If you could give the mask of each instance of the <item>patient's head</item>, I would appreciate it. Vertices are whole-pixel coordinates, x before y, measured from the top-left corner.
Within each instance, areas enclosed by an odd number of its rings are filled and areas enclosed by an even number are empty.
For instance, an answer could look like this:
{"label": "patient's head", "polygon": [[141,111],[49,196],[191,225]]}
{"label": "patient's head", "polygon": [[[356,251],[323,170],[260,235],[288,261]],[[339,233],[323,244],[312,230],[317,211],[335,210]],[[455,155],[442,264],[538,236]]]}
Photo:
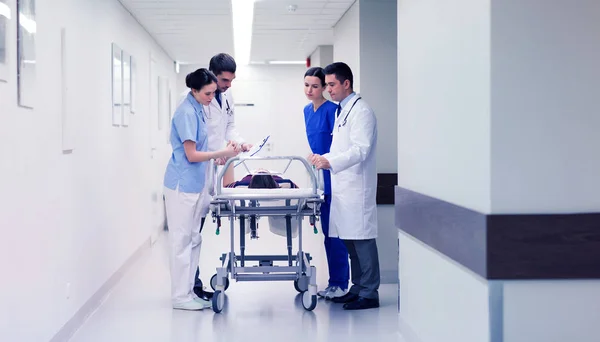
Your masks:
{"label": "patient's head", "polygon": [[279,188],[278,184],[271,175],[267,173],[260,172],[258,173],[253,175],[249,183],[248,188],[266,188],[270,189],[275,188]]}

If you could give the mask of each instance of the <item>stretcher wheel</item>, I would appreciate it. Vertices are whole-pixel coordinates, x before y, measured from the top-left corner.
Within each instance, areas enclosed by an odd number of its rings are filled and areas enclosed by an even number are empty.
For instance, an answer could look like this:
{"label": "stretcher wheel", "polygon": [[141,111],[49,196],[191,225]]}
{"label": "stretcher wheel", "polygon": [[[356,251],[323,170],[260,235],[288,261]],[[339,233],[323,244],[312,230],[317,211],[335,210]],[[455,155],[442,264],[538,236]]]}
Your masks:
{"label": "stretcher wheel", "polygon": [[[215,274],[211,277],[210,281],[210,285],[214,292],[215,291],[217,290],[217,274]],[[229,278],[225,278],[225,286],[223,291],[225,291],[228,289],[229,285]]]}
{"label": "stretcher wheel", "polygon": [[212,298],[212,307],[214,312],[217,313],[221,313],[224,307],[224,303],[225,299],[224,295],[220,290],[216,291],[215,292]]}
{"label": "stretcher wheel", "polygon": [[308,290],[309,280],[306,276],[302,276],[298,279],[294,280],[294,288],[300,293],[302,293]]}
{"label": "stretcher wheel", "polygon": [[[302,297],[302,302],[303,306],[306,310],[311,311],[315,309],[317,304],[317,295],[312,295],[310,292],[312,291],[304,291]],[[213,299],[214,301],[214,296]]]}

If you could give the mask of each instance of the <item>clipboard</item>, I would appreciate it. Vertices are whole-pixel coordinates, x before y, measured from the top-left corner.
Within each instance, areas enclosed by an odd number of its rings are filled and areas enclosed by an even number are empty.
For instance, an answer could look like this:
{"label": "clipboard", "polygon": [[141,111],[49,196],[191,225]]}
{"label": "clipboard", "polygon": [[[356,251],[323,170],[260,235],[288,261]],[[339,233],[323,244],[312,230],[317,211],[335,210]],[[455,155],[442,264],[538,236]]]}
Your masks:
{"label": "clipboard", "polygon": [[[242,156],[247,157],[251,157],[257,155],[262,149],[266,144],[270,137],[270,135],[268,135],[259,142],[253,145],[253,146],[249,151],[242,154]],[[236,167],[244,161],[240,161],[234,166]]]}

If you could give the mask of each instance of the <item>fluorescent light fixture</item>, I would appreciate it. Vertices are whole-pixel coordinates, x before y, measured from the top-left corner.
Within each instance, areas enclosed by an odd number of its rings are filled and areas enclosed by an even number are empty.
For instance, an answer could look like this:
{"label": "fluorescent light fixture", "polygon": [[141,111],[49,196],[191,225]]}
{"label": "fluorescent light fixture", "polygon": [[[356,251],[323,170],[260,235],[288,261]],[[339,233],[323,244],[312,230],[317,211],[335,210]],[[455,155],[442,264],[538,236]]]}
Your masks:
{"label": "fluorescent light fixture", "polygon": [[11,19],[11,11],[7,4],[3,3],[0,2],[0,16],[3,16],[7,18],[7,19]]}
{"label": "fluorescent light fixture", "polygon": [[25,30],[31,34],[36,33],[36,22],[21,13],[19,13],[19,23]]}
{"label": "fluorescent light fixture", "polygon": [[306,64],[306,61],[282,61],[274,60],[267,63],[272,64],[289,64],[298,65],[298,64],[302,65]]}
{"label": "fluorescent light fixture", "polygon": [[243,65],[248,65],[250,61],[250,57],[254,11],[254,6],[255,0],[232,0],[232,15],[233,25],[234,47],[236,63]]}

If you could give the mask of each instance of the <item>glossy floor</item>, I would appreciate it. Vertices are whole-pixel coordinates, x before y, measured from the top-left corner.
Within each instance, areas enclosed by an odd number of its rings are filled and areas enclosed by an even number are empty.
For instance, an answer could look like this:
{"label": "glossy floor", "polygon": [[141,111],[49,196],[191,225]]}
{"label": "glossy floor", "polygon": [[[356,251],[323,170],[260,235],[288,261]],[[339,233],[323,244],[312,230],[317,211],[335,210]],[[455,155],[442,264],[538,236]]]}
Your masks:
{"label": "glossy floor", "polygon": [[[314,311],[307,311],[303,309],[300,299],[291,282],[232,282],[227,292],[225,308],[221,314],[215,314],[211,309],[195,312],[173,310],[170,305],[170,286],[166,235],[162,234],[150,251],[144,254],[124,277],[102,305],[88,320],[70,340],[75,342],[136,341],[152,342],[223,341],[287,341],[403,341],[400,333],[397,311],[397,284],[382,285],[380,292],[380,308],[352,312],[344,311],[341,306],[321,299]],[[214,235],[214,227],[209,226],[205,232],[201,259],[203,272],[202,278],[208,282],[219,262],[217,257],[229,247],[229,234]],[[326,286],[327,271],[322,244],[322,235],[311,233],[305,232],[304,249],[313,253],[314,263],[317,268],[320,289]],[[259,240],[248,241],[248,253],[263,254],[271,253],[285,254],[285,239],[263,231]]]}

